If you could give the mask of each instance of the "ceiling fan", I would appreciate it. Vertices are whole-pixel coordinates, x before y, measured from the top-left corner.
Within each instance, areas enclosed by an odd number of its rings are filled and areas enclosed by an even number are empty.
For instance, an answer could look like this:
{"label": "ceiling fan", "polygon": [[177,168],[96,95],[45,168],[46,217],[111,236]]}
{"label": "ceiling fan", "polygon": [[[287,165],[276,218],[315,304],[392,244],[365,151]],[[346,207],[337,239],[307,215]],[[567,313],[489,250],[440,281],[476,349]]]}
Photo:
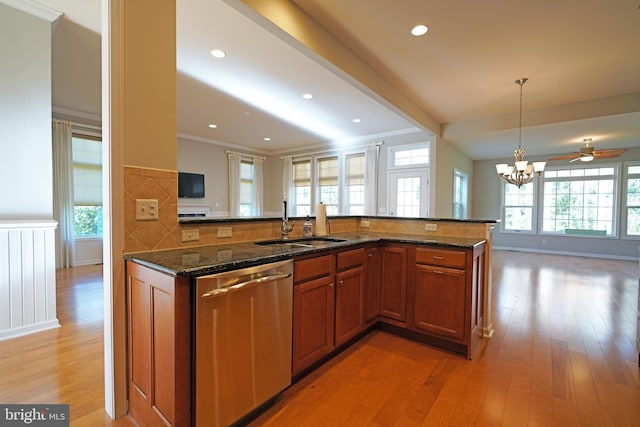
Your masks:
{"label": "ceiling fan", "polygon": [[579,160],[584,162],[588,162],[597,159],[615,158],[627,151],[626,149],[609,149],[597,150],[591,144],[592,138],[584,138],[583,141],[585,145],[581,147],[579,152],[566,155],[559,156],[549,159],[550,161],[559,160],[569,160],[572,162]]}

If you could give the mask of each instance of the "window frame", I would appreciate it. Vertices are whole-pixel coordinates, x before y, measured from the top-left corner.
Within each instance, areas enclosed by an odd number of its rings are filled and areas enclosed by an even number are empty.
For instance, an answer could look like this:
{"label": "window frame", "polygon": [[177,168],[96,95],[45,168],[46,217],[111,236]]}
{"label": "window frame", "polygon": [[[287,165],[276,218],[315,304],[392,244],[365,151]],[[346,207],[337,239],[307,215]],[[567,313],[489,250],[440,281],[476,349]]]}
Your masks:
{"label": "window frame", "polygon": [[[100,145],[99,156],[100,162],[98,167],[96,164],[77,161],[72,154],[72,175],[76,176],[76,165],[88,165],[87,169],[97,170],[100,179],[100,191],[99,193],[100,203],[88,204],[78,204],[75,193],[75,178],[74,181],[73,209],[74,214],[73,235],[75,240],[92,239],[102,239],[104,235],[104,209],[102,174],[102,140],[99,136],[87,134],[75,131],[72,131],[72,153],[74,153],[76,148],[74,143],[76,140],[93,141]],[[99,225],[100,232],[89,234],[77,234],[77,216],[79,213],[77,209],[79,207],[100,206],[99,215],[101,224]]]}
{"label": "window frame", "polygon": [[[621,213],[620,218],[620,233],[623,238],[631,240],[640,240],[640,234],[628,234],[629,214],[628,191],[628,185],[630,177],[629,168],[634,167],[640,167],[640,161],[630,161],[628,162],[624,162],[622,166],[622,184],[621,197],[623,200],[623,204],[620,209]],[[633,174],[632,178],[636,179],[640,179],[640,173],[636,174]],[[633,205],[633,207],[640,207],[640,203],[639,205]]]}
{"label": "window frame", "polygon": [[[622,168],[620,163],[611,162],[613,163],[599,163],[591,165],[580,164],[575,166],[553,166],[546,168],[540,179],[543,186],[538,197],[539,205],[537,210],[540,217],[538,224],[538,234],[546,236],[565,236],[570,237],[608,239],[619,239],[621,227],[620,213],[622,208],[621,182],[625,180],[621,178]],[[544,230],[544,208],[545,204],[544,183],[557,180],[546,176],[548,171],[590,169],[601,169],[603,168],[613,168],[614,172],[611,176],[614,181],[613,186],[613,190],[612,223],[612,233],[604,235],[590,234],[569,234]],[[564,180],[566,181],[578,181],[579,178]]]}
{"label": "window frame", "polygon": [[[513,234],[517,234],[536,235],[538,231],[538,218],[540,214],[539,207],[542,201],[539,195],[539,187],[541,183],[540,178],[538,178],[524,185],[532,185],[533,192],[532,197],[532,203],[531,207],[532,211],[531,216],[531,225],[530,229],[506,229],[506,211],[507,207],[506,202],[506,194],[507,186],[516,187],[515,185],[508,183],[503,180],[500,180],[501,208],[501,218],[502,218],[500,230],[502,233]],[[513,205],[517,207],[521,205]]]}
{"label": "window frame", "polygon": [[[466,173],[454,167],[453,172],[453,183],[452,206],[452,217],[455,219],[466,219],[468,216],[468,195],[469,179]],[[461,205],[461,215],[459,218],[456,214],[456,206]],[[460,200],[458,200],[457,194],[460,194]]]}

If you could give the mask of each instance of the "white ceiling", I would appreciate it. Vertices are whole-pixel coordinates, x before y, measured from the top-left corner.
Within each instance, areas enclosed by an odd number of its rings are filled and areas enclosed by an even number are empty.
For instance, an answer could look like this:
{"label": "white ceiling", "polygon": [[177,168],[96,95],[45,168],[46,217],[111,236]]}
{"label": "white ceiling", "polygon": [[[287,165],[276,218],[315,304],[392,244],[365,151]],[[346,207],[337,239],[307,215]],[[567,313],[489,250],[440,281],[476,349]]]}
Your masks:
{"label": "white ceiling", "polygon": [[[508,158],[517,144],[519,88],[513,81],[524,76],[530,79],[524,87],[523,145],[531,156],[558,154],[579,150],[581,139],[591,137],[597,149],[640,147],[640,56],[636,42],[640,39],[640,12],[638,0],[583,1],[579,0],[521,2],[508,0],[430,2],[419,0],[291,0],[293,4],[303,10],[441,126],[441,135],[474,159]],[[197,140],[220,142],[272,153],[326,143],[384,139],[389,136],[428,128],[384,101],[380,95],[349,78],[349,70],[338,70],[278,29],[257,17],[239,0],[179,0],[177,4],[178,134]],[[98,32],[100,0],[70,2],[63,0],[39,0],[43,4],[66,13],[63,18]],[[418,23],[429,25],[429,32],[423,38],[410,37],[409,28]],[[81,101],[67,101],[58,107],[84,111]],[[208,54],[215,47],[227,51],[227,57],[219,61]],[[310,101],[300,98],[307,91],[315,96]],[[207,128],[211,122],[218,124],[218,129]],[[358,125],[350,121],[356,117],[363,121]]]}

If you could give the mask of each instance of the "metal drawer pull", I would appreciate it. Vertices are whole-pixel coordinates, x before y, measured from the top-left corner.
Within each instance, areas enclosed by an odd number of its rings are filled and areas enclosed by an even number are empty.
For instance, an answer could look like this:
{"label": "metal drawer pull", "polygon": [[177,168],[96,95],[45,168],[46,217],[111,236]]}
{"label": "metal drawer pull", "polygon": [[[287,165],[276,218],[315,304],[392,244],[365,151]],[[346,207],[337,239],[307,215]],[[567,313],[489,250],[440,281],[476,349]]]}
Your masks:
{"label": "metal drawer pull", "polygon": [[434,259],[440,260],[444,260],[446,258],[443,256],[438,256],[434,255],[433,258]]}
{"label": "metal drawer pull", "polygon": [[438,270],[433,270],[434,275],[435,274],[444,275],[445,273],[445,272]]}
{"label": "metal drawer pull", "polygon": [[261,277],[243,282],[230,286],[222,288],[218,288],[210,290],[201,295],[202,299],[203,298],[213,297],[218,295],[225,294],[231,291],[236,291],[245,287],[252,285],[274,281],[288,278],[292,275],[289,273],[282,273],[273,275]]}

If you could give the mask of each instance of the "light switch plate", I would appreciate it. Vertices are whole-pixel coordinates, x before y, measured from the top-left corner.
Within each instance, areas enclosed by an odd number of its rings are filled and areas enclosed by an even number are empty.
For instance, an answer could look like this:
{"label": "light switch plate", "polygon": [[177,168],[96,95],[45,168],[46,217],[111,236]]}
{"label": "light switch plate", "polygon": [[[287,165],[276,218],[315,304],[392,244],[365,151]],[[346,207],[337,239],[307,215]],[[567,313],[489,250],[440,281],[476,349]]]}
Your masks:
{"label": "light switch plate", "polygon": [[136,199],[136,220],[151,220],[158,221],[158,199]]}

